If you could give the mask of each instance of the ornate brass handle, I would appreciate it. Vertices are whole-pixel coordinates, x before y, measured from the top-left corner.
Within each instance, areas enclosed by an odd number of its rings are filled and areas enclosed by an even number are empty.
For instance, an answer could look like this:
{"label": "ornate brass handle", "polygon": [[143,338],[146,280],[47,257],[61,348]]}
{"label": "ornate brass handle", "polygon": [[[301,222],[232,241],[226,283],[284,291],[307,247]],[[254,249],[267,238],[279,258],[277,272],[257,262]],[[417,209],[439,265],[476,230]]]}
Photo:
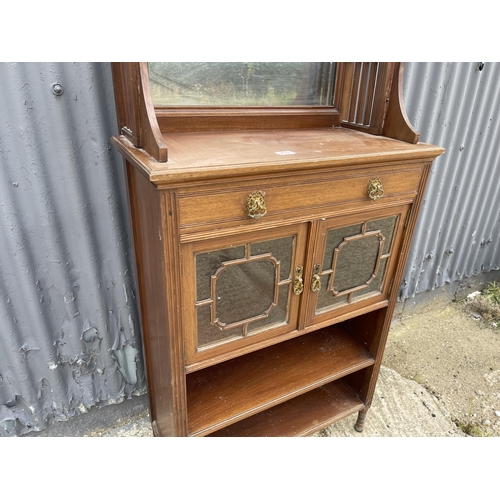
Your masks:
{"label": "ornate brass handle", "polygon": [[298,265],[295,271],[295,277],[293,286],[293,290],[294,294],[298,295],[302,293],[304,288],[302,276],[303,271],[303,267]]}
{"label": "ornate brass handle", "polygon": [[384,193],[384,191],[381,180],[377,178],[374,178],[369,181],[367,189],[367,193],[369,198],[373,200],[376,200],[383,197]]}
{"label": "ornate brass handle", "polygon": [[319,264],[315,264],[313,272],[313,274],[311,282],[311,288],[312,292],[319,292],[321,288],[321,282],[319,274],[319,270],[320,266]]}
{"label": "ornate brass handle", "polygon": [[248,196],[246,207],[248,212],[248,216],[257,220],[266,215],[267,211],[265,204],[265,192],[261,191],[256,191]]}

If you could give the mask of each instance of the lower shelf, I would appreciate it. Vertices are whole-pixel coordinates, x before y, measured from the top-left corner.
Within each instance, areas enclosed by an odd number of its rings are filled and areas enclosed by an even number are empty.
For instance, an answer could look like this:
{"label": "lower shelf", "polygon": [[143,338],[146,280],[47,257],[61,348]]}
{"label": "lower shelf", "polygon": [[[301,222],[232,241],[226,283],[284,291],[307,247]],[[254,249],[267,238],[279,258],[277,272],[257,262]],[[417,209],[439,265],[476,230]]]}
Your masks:
{"label": "lower shelf", "polygon": [[353,390],[342,380],[338,380],[331,383],[303,394],[293,399],[224,428],[209,435],[209,437],[292,437],[309,435],[350,415],[363,409],[364,405]]}
{"label": "lower shelf", "polygon": [[222,363],[188,374],[186,378],[187,387],[188,433],[191,437],[210,434],[276,406],[352,373],[372,365],[374,361],[368,352],[338,325],[334,325],[327,328],[313,332]]}

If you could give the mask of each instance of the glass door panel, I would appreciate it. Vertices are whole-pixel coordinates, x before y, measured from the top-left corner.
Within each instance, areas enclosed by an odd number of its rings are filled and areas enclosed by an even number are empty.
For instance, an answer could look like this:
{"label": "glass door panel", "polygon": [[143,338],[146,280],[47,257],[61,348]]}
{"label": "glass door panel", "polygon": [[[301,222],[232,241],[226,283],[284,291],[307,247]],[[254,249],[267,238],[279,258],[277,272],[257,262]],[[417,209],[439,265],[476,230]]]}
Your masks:
{"label": "glass door panel", "polygon": [[242,337],[259,330],[259,327],[286,322],[289,285],[291,281],[291,260],[294,247],[294,238],[290,236],[285,238],[213,251],[195,254],[196,269],[198,324],[198,346],[203,347],[224,339]]}
{"label": "glass door panel", "polygon": [[298,297],[294,292],[294,284],[297,278],[297,266],[302,271],[305,241],[305,225],[295,226],[295,232],[288,228],[236,236],[219,241],[199,242],[185,246],[184,270],[193,275],[194,288],[190,294],[188,289],[184,292],[185,312],[190,310],[195,314],[186,316],[186,322],[192,331],[189,335],[187,356],[188,362],[214,355],[214,351],[221,352],[234,348],[239,343],[252,343],[258,337],[282,333],[296,328]]}
{"label": "glass door panel", "polygon": [[332,316],[336,310],[348,307],[359,302],[371,299],[373,301],[383,300],[388,275],[398,239],[407,210],[406,206],[402,210],[386,210],[384,214],[349,217],[352,222],[342,225],[340,220],[329,219],[323,223],[319,242],[317,255],[313,273],[317,280],[317,285],[313,291],[314,317],[326,314]]}

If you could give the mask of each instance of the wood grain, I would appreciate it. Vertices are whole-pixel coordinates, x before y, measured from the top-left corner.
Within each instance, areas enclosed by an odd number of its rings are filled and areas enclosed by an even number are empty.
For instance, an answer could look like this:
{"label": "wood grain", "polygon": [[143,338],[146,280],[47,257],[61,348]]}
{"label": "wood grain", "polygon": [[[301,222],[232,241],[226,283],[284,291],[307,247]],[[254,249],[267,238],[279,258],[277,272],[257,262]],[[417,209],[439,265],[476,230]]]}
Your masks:
{"label": "wood grain", "polygon": [[147,63],[140,63],[138,73],[138,87],[139,101],[140,117],[142,133],[142,142],[141,146],[147,151],[159,162],[167,162],[168,158],[168,151],[160,131],[150,93]]}
{"label": "wood grain", "polygon": [[202,435],[244,418],[355,371],[373,364],[373,358],[337,325],[327,328],[193,373],[187,376],[188,418],[189,435]]}
{"label": "wood grain", "polygon": [[208,435],[208,437],[291,437],[306,436],[318,431],[351,414],[363,409],[364,405],[357,395],[342,379],[332,382],[243,420]]}
{"label": "wood grain", "polygon": [[[427,153],[435,154],[435,147],[409,144],[391,139],[339,128],[331,129],[252,131],[164,134],[165,141],[169,146],[169,169],[207,169],[216,168],[225,170],[235,166],[243,166],[255,164],[278,164],[313,163],[319,161],[347,161],[359,158],[375,160],[378,155],[385,159],[392,155],[406,159]],[[279,154],[283,152],[290,152],[294,154]]]}
{"label": "wood grain", "polygon": [[305,266],[305,247],[307,239],[307,224],[287,225],[271,230],[256,230],[251,233],[234,234],[221,238],[202,239],[194,243],[182,245],[183,288],[182,286],[185,348],[185,354],[186,370],[191,371],[193,365],[206,361],[203,366],[216,363],[229,357],[234,357],[234,352],[259,343],[273,337],[282,337],[288,333],[297,331],[301,295],[294,295],[290,284],[287,321],[251,334],[243,338],[236,338],[202,349],[198,349],[196,320],[197,313],[195,305],[196,297],[195,280],[192,278],[196,275],[195,257],[197,253],[208,252],[250,243],[268,241],[280,238],[294,237],[294,243],[291,249],[290,274],[293,278],[293,270],[297,266]]}
{"label": "wood grain", "polygon": [[[373,372],[365,378],[363,390],[366,395],[366,400],[367,408],[371,404],[380,368],[391,323],[393,313],[396,303],[398,291],[398,287],[394,287],[389,295],[389,303],[384,316],[379,319],[379,327],[376,331],[371,346],[371,352],[375,354],[375,365],[371,368]],[[418,212],[423,199],[425,186],[430,169],[430,163],[424,169],[418,194],[409,217],[401,247],[398,265],[393,274],[395,283],[400,284],[411,245],[411,241],[418,215]]]}
{"label": "wood grain", "polygon": [[[367,163],[387,163],[395,165],[415,160],[432,160],[444,152],[443,148],[420,143],[413,145],[356,131],[336,128],[332,129],[276,131],[267,132],[263,131],[236,132],[193,134],[172,134],[163,137],[169,146],[169,162],[160,163],[143,151],[135,148],[124,136],[115,137],[111,140],[127,158],[143,171],[150,181],[159,186],[177,185],[188,182],[239,178],[246,175],[271,175],[283,173],[306,172],[316,169],[331,171],[348,166],[353,169],[366,167]],[[296,155],[280,155],[275,152],[292,151]]]}
{"label": "wood grain", "polygon": [[357,298],[353,298],[353,303],[340,306],[316,310],[317,298],[317,294],[311,294],[308,304],[308,309],[306,315],[306,325],[311,325],[331,320],[340,314],[358,309],[359,307],[381,302],[387,299],[391,280],[399,262],[399,256],[404,234],[404,223],[409,209],[409,205],[403,205],[393,208],[389,208],[381,207],[376,210],[366,211],[360,214],[354,215],[348,215],[344,217],[334,217],[321,221],[319,234],[316,240],[315,251],[313,261],[323,264],[327,236],[329,230],[340,227],[346,227],[352,224],[358,224],[364,221],[393,216],[398,216],[398,221],[394,231],[391,255],[388,259],[385,277],[382,283],[380,293],[374,293],[370,296]]}
{"label": "wood grain", "polygon": [[238,107],[226,108],[222,107],[214,108],[207,107],[201,108],[170,108],[156,107],[156,115],[162,134],[181,132],[195,132],[245,130],[303,129],[321,128],[339,126],[340,121],[338,111],[333,107],[318,107],[271,108],[267,107],[253,108]]}
{"label": "wood grain", "polygon": [[[407,121],[402,102],[402,65],[380,62],[375,79],[372,63],[340,63],[337,68],[334,107],[317,109],[154,109],[149,92],[146,63],[117,63],[113,68],[119,126],[132,129],[111,139],[127,161],[129,194],[139,286],[143,339],[154,433],[159,436],[236,435],[305,435],[359,410],[364,416],[372,401],[398,291],[432,160],[445,151],[440,147],[418,143],[418,137]],[[195,292],[196,278],[195,254],[293,234],[297,235],[293,265],[303,265],[304,291],[290,300],[288,320],[240,340],[198,347],[196,340]],[[322,262],[326,229],[390,215],[400,216],[382,290],[350,304],[315,314],[315,295],[309,288],[315,262]],[[267,215],[258,221],[249,218],[245,206],[249,193],[265,190]],[[376,201],[366,199],[367,181],[378,176],[384,185],[385,197]],[[349,103],[356,103],[357,109],[349,109]]]}
{"label": "wood grain", "polygon": [[152,417],[161,435],[186,435],[185,396],[185,384],[183,363],[182,340],[175,325],[179,320],[173,312],[175,305],[174,298],[167,294],[168,287],[167,282],[169,261],[166,257],[164,242],[170,236],[164,222],[163,195],[137,171],[129,167],[129,183],[131,194],[133,222],[137,262],[143,337],[147,369],[148,389],[150,394]]}
{"label": "wood grain", "polygon": [[349,95],[349,101],[345,105],[348,109],[340,113],[343,118],[340,126],[376,135],[380,135],[382,131],[387,109],[387,104],[390,93],[394,63],[367,63],[357,62],[348,64],[353,77],[344,83],[350,90],[344,89],[344,95]]}
{"label": "wood grain", "polygon": [[289,181],[278,184],[271,184],[265,180],[246,185],[237,184],[230,190],[222,185],[219,192],[207,192],[206,188],[195,191],[181,190],[179,198],[179,214],[181,229],[211,223],[229,221],[246,221],[250,220],[246,207],[248,195],[257,190],[265,192],[267,212],[266,218],[276,217],[281,218],[293,212],[318,211],[323,212],[329,208],[335,210],[336,206],[358,202],[363,202],[368,210],[378,205],[366,195],[368,183],[374,177],[380,178],[384,188],[384,202],[390,199],[413,198],[416,194],[420,181],[422,166],[417,165],[409,168],[396,170],[392,167],[381,167],[360,172],[356,175],[344,173],[339,175],[332,174],[328,181],[314,177],[303,178],[296,184]]}
{"label": "wood grain", "polygon": [[394,73],[394,77],[392,87],[387,113],[384,125],[383,132],[384,136],[390,137],[413,144],[417,143],[420,135],[413,127],[407,116],[404,106],[403,97],[403,77],[404,63],[397,63]]}
{"label": "wood grain", "polygon": [[137,148],[143,148],[158,162],[167,162],[167,149],[160,132],[151,98],[148,78],[147,63],[113,63],[112,67],[119,132],[124,133]]}

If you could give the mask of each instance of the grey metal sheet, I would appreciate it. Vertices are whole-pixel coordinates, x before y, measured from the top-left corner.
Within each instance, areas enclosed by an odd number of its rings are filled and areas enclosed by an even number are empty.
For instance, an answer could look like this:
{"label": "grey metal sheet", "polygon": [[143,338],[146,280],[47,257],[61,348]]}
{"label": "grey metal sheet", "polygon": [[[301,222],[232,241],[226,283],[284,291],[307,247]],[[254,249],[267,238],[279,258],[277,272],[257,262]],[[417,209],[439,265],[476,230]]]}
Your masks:
{"label": "grey metal sheet", "polygon": [[[53,419],[65,419],[95,406],[111,403],[146,390],[142,357],[125,188],[121,158],[108,141],[116,127],[110,64],[89,63],[4,63],[0,65],[0,237],[0,435],[16,435],[44,427]],[[407,63],[405,69],[405,100],[409,118],[421,134],[421,140],[446,147],[447,152],[434,163],[400,292],[400,299],[482,272],[500,268],[500,102],[500,63],[487,63],[479,73],[476,63]],[[52,83],[60,83],[64,92],[58,97],[52,91]]]}
{"label": "grey metal sheet", "polygon": [[[145,390],[138,315],[131,260],[131,246],[122,162],[108,141],[116,127],[110,64],[1,63],[0,68],[0,203],[1,207],[0,294],[0,435],[22,434],[31,429],[43,429],[51,419],[64,419],[85,411],[92,406],[114,402]],[[57,97],[51,89],[54,82],[59,82],[65,92]]]}
{"label": "grey metal sheet", "polygon": [[436,160],[431,172],[400,292],[400,299],[411,297],[420,292],[434,289],[448,283],[483,272],[500,269],[500,63],[485,63],[481,72],[477,63],[405,63],[405,102],[409,119],[421,134],[421,141],[437,144],[446,148],[447,152]]}

